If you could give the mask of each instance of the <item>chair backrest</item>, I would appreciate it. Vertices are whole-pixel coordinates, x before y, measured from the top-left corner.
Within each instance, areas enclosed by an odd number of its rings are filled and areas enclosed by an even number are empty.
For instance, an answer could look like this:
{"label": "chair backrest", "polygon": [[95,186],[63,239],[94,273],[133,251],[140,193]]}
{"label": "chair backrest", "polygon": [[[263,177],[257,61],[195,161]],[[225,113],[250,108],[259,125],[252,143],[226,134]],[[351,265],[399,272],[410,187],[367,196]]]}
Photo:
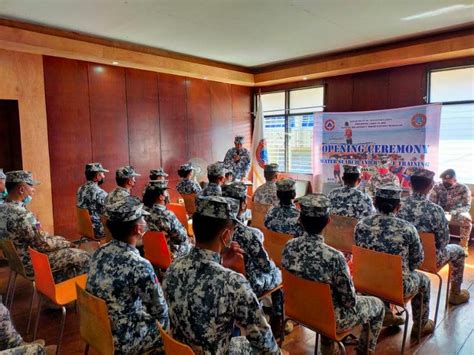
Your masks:
{"label": "chair backrest", "polygon": [[397,305],[404,305],[403,289],[402,260],[401,255],[394,255],[362,248],[354,245],[352,248],[353,260],[353,279],[356,290],[362,293],[375,296]]}
{"label": "chair backrest", "polygon": [[253,202],[252,209],[252,227],[258,228],[260,229],[264,228],[264,219],[268,211],[272,205],[268,204],[263,204],[255,202]]}
{"label": "chair backrest", "polygon": [[264,247],[271,259],[275,262],[276,266],[281,268],[282,252],[285,245],[289,240],[293,239],[292,235],[271,231],[267,228],[263,228],[264,238]]}
{"label": "chair backrest", "polygon": [[105,301],[91,294],[76,284],[77,299],[79,311],[80,327],[80,338],[100,354],[103,355],[114,355],[114,344],[110,321],[108,314],[108,309]]}
{"label": "chair backrest", "polygon": [[9,268],[16,273],[21,275],[26,278],[28,278],[22,262],[17,253],[15,246],[11,240],[0,240],[0,248],[3,252],[3,254],[8,261]]}
{"label": "chair backrest", "polygon": [[285,313],[288,317],[297,321],[307,327],[334,339],[336,336],[336,323],[330,285],[314,281],[304,279],[295,275],[282,268]]}
{"label": "chair backrest", "polygon": [[195,355],[194,351],[189,346],[178,341],[174,339],[164,330],[159,323],[159,328],[162,339],[164,345],[165,355]]}
{"label": "chair backrest", "polygon": [[153,265],[165,270],[168,268],[172,261],[171,255],[164,232],[152,231],[147,231],[143,237],[144,253],[145,258],[149,260]]}
{"label": "chair backrest", "polygon": [[89,212],[87,209],[83,208],[76,207],[77,223],[78,231],[80,235],[80,236],[84,236],[90,239],[95,239],[95,235]]}
{"label": "chair backrest", "polygon": [[35,284],[36,290],[49,298],[49,299],[56,300],[56,289],[54,280],[48,257],[46,254],[37,251],[29,247],[29,251],[33,268],[35,275]]}
{"label": "chair backrest", "polygon": [[352,253],[352,246],[354,243],[354,228],[357,223],[357,219],[351,217],[347,217],[335,215],[331,215],[331,221],[323,231],[325,243],[340,251],[348,253]]}
{"label": "chair backrest", "polygon": [[194,193],[190,193],[192,194],[181,194],[182,198],[183,198],[186,211],[189,216],[193,215],[195,213],[196,209],[196,194]]}
{"label": "chair backrest", "polygon": [[438,271],[436,252],[435,236],[434,233],[423,232],[419,232],[420,239],[423,247],[424,253],[424,258],[423,262],[419,268],[421,270],[433,273],[437,273]]}
{"label": "chair backrest", "polygon": [[103,215],[101,215],[100,220],[101,218],[101,222],[104,228],[105,240],[105,242],[108,242],[112,240],[113,238],[113,237],[107,225],[107,220],[108,220],[107,216]]}
{"label": "chair backrest", "polygon": [[185,228],[187,231],[188,229],[188,218],[185,206],[182,205],[178,203],[171,203],[167,204],[167,209],[173,212],[181,223]]}

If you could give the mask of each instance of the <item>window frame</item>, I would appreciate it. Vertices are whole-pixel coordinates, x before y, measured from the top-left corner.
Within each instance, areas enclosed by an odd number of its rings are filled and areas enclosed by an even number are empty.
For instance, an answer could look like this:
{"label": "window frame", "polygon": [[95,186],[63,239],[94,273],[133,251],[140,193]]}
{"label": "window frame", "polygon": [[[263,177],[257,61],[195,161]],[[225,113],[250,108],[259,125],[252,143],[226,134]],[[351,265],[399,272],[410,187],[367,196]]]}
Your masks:
{"label": "window frame", "polygon": [[469,68],[474,68],[474,65],[460,65],[462,66],[457,66],[441,68],[432,69],[428,69],[426,75],[427,75],[426,80],[427,85],[426,86],[426,101],[428,104],[433,103],[439,103],[443,105],[451,105],[470,104],[474,103],[474,100],[460,100],[456,101],[438,102],[431,102],[431,74],[435,72],[438,72],[454,70]]}

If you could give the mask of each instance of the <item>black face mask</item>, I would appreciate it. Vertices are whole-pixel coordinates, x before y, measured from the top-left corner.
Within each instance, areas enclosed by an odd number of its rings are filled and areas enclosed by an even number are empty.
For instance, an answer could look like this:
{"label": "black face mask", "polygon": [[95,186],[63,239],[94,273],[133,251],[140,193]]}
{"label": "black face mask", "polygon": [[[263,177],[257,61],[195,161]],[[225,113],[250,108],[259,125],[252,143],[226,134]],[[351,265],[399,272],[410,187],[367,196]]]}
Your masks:
{"label": "black face mask", "polygon": [[98,185],[100,186],[101,185],[105,182],[105,180],[103,177],[102,179],[98,181]]}
{"label": "black face mask", "polygon": [[449,188],[453,186],[453,184],[448,182],[443,182],[443,184],[445,188]]}

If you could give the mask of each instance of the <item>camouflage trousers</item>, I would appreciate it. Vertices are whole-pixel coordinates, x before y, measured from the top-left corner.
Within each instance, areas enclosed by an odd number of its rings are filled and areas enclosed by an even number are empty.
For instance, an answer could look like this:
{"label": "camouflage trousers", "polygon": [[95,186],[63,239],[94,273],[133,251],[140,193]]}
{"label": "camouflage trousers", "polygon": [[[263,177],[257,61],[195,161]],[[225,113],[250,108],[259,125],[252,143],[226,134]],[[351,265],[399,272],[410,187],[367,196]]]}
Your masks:
{"label": "camouflage trousers", "polygon": [[104,227],[100,219],[100,216],[91,216],[91,221],[93,228],[95,237],[97,238],[101,238],[105,236]]}
{"label": "camouflage trousers", "polygon": [[424,274],[420,272],[414,271],[407,274],[404,274],[403,277],[404,297],[408,297],[417,294],[411,301],[413,321],[414,325],[413,327],[415,328],[419,326],[420,313],[421,311],[421,325],[424,325],[428,319],[429,314],[430,292],[430,279]]}
{"label": "camouflage trousers", "polygon": [[88,272],[91,256],[86,251],[75,248],[65,248],[48,253],[49,262],[53,271],[53,276],[56,283],[63,281]]}
{"label": "camouflage trousers", "polygon": [[16,347],[22,344],[23,340],[21,336],[15,329],[12,323],[8,309],[4,305],[4,304],[0,302],[0,351]]}
{"label": "camouflage trousers", "polygon": [[363,354],[367,346],[370,351],[375,351],[377,340],[381,330],[385,313],[383,302],[378,298],[370,296],[356,296],[356,304],[352,311],[341,317],[337,311],[336,314],[336,320],[338,332],[349,329],[357,325],[362,325],[362,331],[359,340],[358,348]]}
{"label": "camouflage trousers", "polygon": [[442,252],[437,254],[437,263],[439,267],[447,262],[449,262],[451,270],[451,283],[456,287],[460,287],[461,283],[462,285],[463,278],[465,259],[465,255],[464,250],[461,246],[454,244],[448,244]]}
{"label": "camouflage trousers", "polygon": [[6,350],[1,352],[2,355],[42,355],[46,354],[45,350],[41,345],[37,344],[24,344],[26,345],[21,345],[17,347]]}
{"label": "camouflage trousers", "polygon": [[253,350],[249,342],[246,337],[242,336],[238,336],[236,337],[232,337],[229,346],[229,355],[237,355],[252,354]]}
{"label": "camouflage trousers", "polygon": [[472,229],[472,220],[470,215],[467,211],[462,213],[452,214],[451,221],[456,223],[459,224],[460,230],[460,245],[463,247],[467,247]]}

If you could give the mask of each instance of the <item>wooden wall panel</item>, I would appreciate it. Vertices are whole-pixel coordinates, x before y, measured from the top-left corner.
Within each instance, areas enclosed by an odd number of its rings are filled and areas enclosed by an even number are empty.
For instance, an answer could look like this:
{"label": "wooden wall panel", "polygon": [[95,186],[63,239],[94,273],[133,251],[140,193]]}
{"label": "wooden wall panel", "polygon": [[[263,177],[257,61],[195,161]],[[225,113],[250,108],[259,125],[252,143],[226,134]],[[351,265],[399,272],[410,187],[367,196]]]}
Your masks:
{"label": "wooden wall panel", "polygon": [[387,108],[394,108],[418,105],[425,104],[424,98],[426,95],[426,69],[425,65],[414,65],[407,67],[402,67],[390,69],[389,74],[389,81],[388,85],[389,99],[387,104]]}
{"label": "wooden wall panel", "polygon": [[389,93],[388,89],[389,75],[388,71],[373,71],[375,72],[370,72],[353,75],[353,88],[352,107],[352,111],[360,111],[375,110],[387,108],[389,100]]}
{"label": "wooden wall panel", "polygon": [[129,165],[129,149],[127,115],[126,101],[125,68],[102,65],[93,63],[89,63],[89,90],[92,145],[92,160],[101,162],[105,168],[111,172],[107,177],[105,182],[103,188],[108,191],[112,190],[115,186],[114,176],[117,168],[125,165]]}
{"label": "wooden wall panel", "polygon": [[50,57],[44,57],[45,88],[47,108],[49,151],[50,156],[52,189],[53,195],[53,209],[55,220],[55,233],[70,237],[78,237],[75,225],[76,216],[74,207],[76,202],[76,192],[78,187],[85,182],[84,171],[85,164],[92,161],[91,134],[89,107],[88,72],[87,63],[79,61]]}
{"label": "wooden wall panel", "polygon": [[[247,149],[251,150],[251,138],[253,126],[253,119],[250,113],[252,106],[252,102],[253,98],[252,89],[245,87],[232,85],[232,106],[233,128],[233,135],[243,135],[246,141],[244,145]],[[233,146],[233,140],[229,143],[229,147]]]}
{"label": "wooden wall panel", "polygon": [[158,78],[156,73],[131,69],[126,69],[126,84],[128,127],[128,139],[129,145],[130,163],[142,176],[137,178],[137,182],[134,188],[134,194],[141,197],[142,192],[145,185],[149,179],[149,169],[161,167],[160,140],[159,105],[158,96]]}
{"label": "wooden wall panel", "polygon": [[226,152],[229,147],[233,146],[233,132],[231,128],[232,126],[232,96],[231,85],[217,82],[209,82],[211,102],[211,122],[212,160],[215,161],[223,160]]}
{"label": "wooden wall panel", "polygon": [[5,172],[11,170],[22,170],[21,144],[21,137],[19,117],[19,109],[17,100],[0,100],[0,166]]}
{"label": "wooden wall panel", "polygon": [[345,75],[347,76],[342,76],[330,78],[327,79],[325,87],[325,111],[330,112],[347,112],[352,110],[353,96],[353,82],[352,75]]}

